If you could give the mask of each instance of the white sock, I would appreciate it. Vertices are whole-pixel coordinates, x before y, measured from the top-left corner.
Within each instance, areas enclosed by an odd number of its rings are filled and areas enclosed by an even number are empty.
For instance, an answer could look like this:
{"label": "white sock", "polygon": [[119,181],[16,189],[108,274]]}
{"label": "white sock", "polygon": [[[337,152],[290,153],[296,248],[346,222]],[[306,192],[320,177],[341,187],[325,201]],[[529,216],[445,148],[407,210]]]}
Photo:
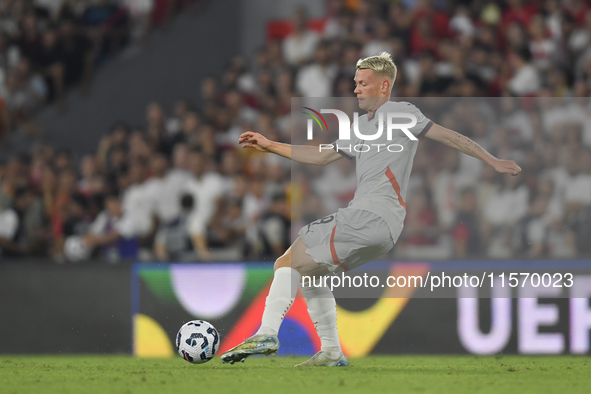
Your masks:
{"label": "white sock", "polygon": [[276,270],[274,274],[274,278],[270,288],[269,293],[266,299],[265,307],[262,318],[261,326],[255,335],[261,334],[268,335],[277,335],[282,322],[285,316],[294,302],[301,277],[300,273],[290,267],[281,267]]}
{"label": "white sock", "polygon": [[302,292],[305,297],[309,314],[315,327],[321,342],[321,350],[325,352],[330,358],[335,359],[342,355],[342,351],[338,335],[337,322],[336,302],[333,294],[329,288],[325,286],[321,287],[307,286],[302,286]]}

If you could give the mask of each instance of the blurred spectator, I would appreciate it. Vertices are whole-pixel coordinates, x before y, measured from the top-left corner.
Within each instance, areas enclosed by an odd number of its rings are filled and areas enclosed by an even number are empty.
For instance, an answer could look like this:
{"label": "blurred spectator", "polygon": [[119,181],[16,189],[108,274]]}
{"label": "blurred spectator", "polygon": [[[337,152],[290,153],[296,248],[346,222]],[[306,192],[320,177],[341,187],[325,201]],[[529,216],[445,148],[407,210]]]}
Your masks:
{"label": "blurred spectator", "polygon": [[193,108],[193,104],[188,100],[181,100],[176,103],[173,116],[169,118],[166,122],[166,130],[168,138],[172,138],[180,132],[182,128],[183,121],[185,117]]}
{"label": "blurred spectator", "polygon": [[524,219],[525,232],[524,241],[525,245],[527,245],[527,256],[531,258],[539,257],[543,255],[546,235],[546,222],[544,216],[548,208],[549,200],[549,195],[539,194],[531,201],[528,214]]}
{"label": "blurred spectator", "polygon": [[463,5],[457,5],[453,17],[450,19],[449,26],[451,30],[460,36],[461,41],[466,42],[474,36],[476,32],[476,27],[470,16],[470,12],[468,8]]}
{"label": "blurred spectator", "polygon": [[422,53],[420,56],[420,79],[418,83],[418,90],[415,94],[422,96],[435,96],[444,95],[446,91],[451,85],[453,78],[446,76],[440,76],[437,72],[435,66],[435,55],[431,52],[427,51]]}
{"label": "blurred spectator", "polygon": [[155,4],[155,0],[123,0],[123,3],[129,12],[132,22],[133,27],[131,33],[133,40],[137,41],[144,38],[150,26],[150,16]]}
{"label": "blurred spectator", "polygon": [[376,55],[382,52],[393,53],[393,46],[391,42],[393,39],[390,34],[390,29],[388,24],[385,20],[378,19],[374,27],[373,26],[374,33],[371,40],[365,44],[363,48],[361,53],[362,57],[367,57]]}
{"label": "blurred spectator", "polygon": [[74,173],[70,170],[64,170],[58,174],[56,186],[52,194],[50,208],[48,212],[51,218],[52,234],[54,241],[53,255],[56,257],[61,254],[66,235],[65,232],[65,225],[70,216],[70,205],[76,191],[76,178]]}
{"label": "blurred spectator", "polygon": [[188,160],[189,152],[188,147],[183,144],[177,144],[174,148],[172,160],[174,165],[165,174],[162,185],[159,191],[158,206],[159,218],[162,225],[169,223],[178,219],[181,212],[178,202],[183,190],[185,189],[192,179],[192,174],[188,171],[189,165]]}
{"label": "blurred spectator", "polygon": [[156,153],[151,156],[149,163],[149,170],[151,177],[145,181],[143,188],[144,198],[148,200],[151,205],[150,209],[158,223],[165,223],[175,218],[170,213],[167,205],[178,205],[177,196],[172,196],[165,192],[167,186],[166,177],[169,168],[168,159],[163,153]]}
{"label": "blurred spectator", "polygon": [[146,113],[147,137],[148,144],[156,151],[163,151],[170,155],[170,150],[165,148],[162,143],[166,134],[165,122],[166,122],[164,111],[161,104],[157,102],[149,103]]}
{"label": "blurred spectator", "polygon": [[315,56],[315,63],[301,68],[296,80],[296,89],[305,97],[328,97],[331,93],[334,79],[336,76],[337,70],[336,65],[329,64],[329,59],[328,48],[326,44],[320,43],[316,49]]}
{"label": "blurred spectator", "polygon": [[154,216],[155,199],[160,191],[146,184],[147,172],[145,161],[142,159],[137,159],[129,166],[129,186],[126,188],[122,198],[122,208],[125,218],[131,222],[131,235],[138,237],[148,237],[150,233],[154,228],[154,224],[153,220]]}
{"label": "blurred spectator", "polygon": [[10,70],[6,76],[4,84],[0,85],[0,94],[11,113],[11,117],[15,125],[21,125],[29,119],[31,112],[37,108],[47,97],[47,87],[41,76],[31,71],[29,61],[23,58],[14,70]]}
{"label": "blurred spectator", "polygon": [[410,198],[413,204],[408,209],[405,221],[405,227],[403,236],[403,240],[406,245],[415,246],[428,246],[437,244],[437,220],[436,213],[430,202],[426,191],[421,189],[416,191]]}
{"label": "blurred spectator", "polygon": [[529,28],[530,42],[529,47],[532,57],[533,64],[540,70],[545,70],[549,68],[557,51],[557,44],[555,40],[548,36],[545,23],[542,14],[535,14],[532,18]]}
{"label": "blurred spectator", "polygon": [[343,1],[341,0],[333,1],[333,4],[336,4],[332,11],[334,16],[329,17],[326,23],[323,37],[327,39],[346,39],[350,35],[352,28],[354,14],[344,8]]}
{"label": "blurred spectator", "polygon": [[190,151],[188,161],[188,167],[193,177],[186,184],[185,191],[192,195],[195,206],[188,220],[188,227],[193,245],[198,254],[198,258],[204,260],[210,259],[210,253],[207,244],[207,228],[216,211],[219,200],[223,191],[223,181],[219,174],[207,170],[207,157],[202,153],[198,151]]}
{"label": "blurred spectator", "polygon": [[291,65],[297,66],[305,63],[312,59],[316,46],[319,40],[318,34],[307,28],[307,14],[305,8],[299,8],[296,12],[293,19],[293,33],[285,39],[283,43],[283,56],[286,62]]}
{"label": "blurred spectator", "polygon": [[455,254],[458,258],[474,257],[478,256],[482,251],[482,247],[479,215],[477,209],[477,196],[474,190],[470,189],[464,189],[460,194],[460,198],[458,206],[459,210],[457,214],[455,224],[452,228],[452,234],[454,242]]}
{"label": "blurred spectator", "polygon": [[195,258],[195,256],[190,234],[188,230],[188,219],[191,212],[194,208],[194,200],[192,195],[185,194],[180,197],[180,202],[174,201],[180,207],[179,214],[174,220],[167,222],[161,226],[156,235],[154,243],[154,253],[157,258],[162,261],[184,261]]}
{"label": "blurred spectator", "polygon": [[23,255],[28,255],[43,256],[47,251],[48,235],[44,230],[46,222],[41,199],[31,190],[26,188],[20,188],[15,191],[13,209],[17,213],[19,220],[19,227],[17,231],[17,242],[24,251]]}
{"label": "blurred spectator", "polygon": [[90,3],[80,17],[80,24],[84,26],[90,37],[96,40],[100,43],[99,56],[105,57],[120,50],[126,43],[129,37],[129,24],[127,11],[112,0],[99,0],[94,3]]}
{"label": "blurred spectator", "polygon": [[449,229],[453,224],[457,207],[456,198],[460,189],[464,186],[457,171],[459,163],[459,155],[457,151],[453,150],[445,150],[442,162],[440,164],[440,171],[436,172],[430,171],[428,175],[434,179],[433,186],[433,201],[437,210],[438,216],[438,223],[445,229]]}
{"label": "blurred spectator", "polygon": [[61,61],[64,67],[64,84],[67,86],[73,86],[80,83],[83,89],[86,89],[93,70],[93,65],[95,54],[91,41],[87,36],[77,31],[75,25],[71,19],[64,19],[61,24],[59,29],[60,39],[60,49]]}
{"label": "blurred spectator", "polygon": [[108,175],[112,177],[126,168],[127,154],[127,146],[129,129],[126,124],[120,123],[113,125],[109,134],[102,138],[99,144],[96,156],[97,158],[98,165],[106,171]]}
{"label": "blurred spectator", "polygon": [[356,37],[360,37],[362,39],[367,39],[367,34],[370,32],[376,21],[377,7],[377,3],[367,0],[360,0],[356,5],[355,15],[353,23],[353,32]]}
{"label": "blurred spectator", "polygon": [[247,186],[248,190],[244,196],[243,203],[243,212],[247,220],[253,224],[257,221],[260,216],[267,206],[268,201],[264,193],[265,182],[263,177],[259,176],[251,180]]}
{"label": "blurred spectator", "polygon": [[1,256],[5,256],[18,255],[22,253],[21,249],[16,242],[16,238],[19,225],[19,219],[17,214],[13,209],[0,207],[0,250]]}
{"label": "blurred spectator", "polygon": [[528,48],[523,47],[519,49],[515,49],[510,53],[509,58],[514,73],[508,83],[508,87],[512,94],[519,95],[519,96],[537,93],[541,87],[541,82],[539,74],[535,67],[530,64],[531,58],[531,54]]}
{"label": "blurred spectator", "polygon": [[591,41],[591,10],[587,10],[584,15],[585,21],[584,26],[582,26],[573,31],[569,38],[568,43],[569,49],[578,55],[588,48]]}
{"label": "blurred spectator", "polygon": [[181,132],[176,134],[173,138],[171,144],[184,143],[190,146],[194,146],[197,144],[198,136],[198,130],[201,123],[200,119],[196,112],[192,111],[188,111],[184,116],[182,121]]}
{"label": "blurred spectator", "polygon": [[289,247],[291,243],[289,227],[290,227],[290,222],[288,218],[288,209],[286,203],[286,196],[283,194],[277,194],[272,197],[268,210],[262,214],[258,222],[259,238],[259,242],[255,247],[255,256],[263,260],[272,259],[284,253]]}
{"label": "blurred spectator", "polygon": [[503,177],[503,188],[494,194],[490,199],[484,212],[485,228],[485,236],[489,244],[489,254],[491,257],[504,258],[511,256],[512,249],[522,246],[514,244],[520,241],[520,237],[514,236],[515,226],[528,212],[529,191],[527,187],[520,182],[520,177],[508,176],[510,177]]}
{"label": "blurred spectator", "polygon": [[73,171],[73,168],[71,152],[69,150],[62,149],[55,151],[54,164],[55,168],[57,172]]}
{"label": "blurred spectator", "polygon": [[87,247],[92,248],[102,248],[102,255],[110,262],[116,262],[122,259],[136,259],[138,256],[139,244],[136,235],[136,226],[132,218],[124,214],[120,197],[116,194],[110,194],[105,197],[105,209],[97,216],[84,240]]}
{"label": "blurred spectator", "polygon": [[78,189],[81,194],[88,196],[94,194],[94,189],[93,184],[98,174],[98,169],[96,161],[94,156],[90,155],[85,155],[82,159],[80,163],[80,170],[81,178],[78,183]]}
{"label": "blurred spectator", "polygon": [[244,196],[242,206],[242,211],[246,224],[246,241],[249,248],[246,253],[251,257],[256,256],[256,246],[259,239],[259,233],[257,225],[259,219],[268,206],[268,199],[264,192],[265,183],[264,182],[264,177],[258,176],[250,180],[250,181],[247,185],[247,191]]}
{"label": "blurred spectator", "polygon": [[62,99],[64,91],[64,74],[65,72],[64,65],[61,60],[62,55],[58,40],[57,31],[53,29],[49,29],[44,32],[41,40],[42,46],[32,54],[34,61],[45,81],[49,89],[47,100]]}
{"label": "blurred spectator", "polygon": [[218,215],[212,222],[209,234],[209,244],[214,247],[228,249],[238,249],[242,255],[243,244],[246,227],[246,223],[242,211],[242,206],[240,200],[233,198],[226,198],[218,211]]}
{"label": "blurred spectator", "polygon": [[321,176],[314,180],[313,185],[314,191],[321,198],[325,212],[335,212],[340,208],[346,207],[353,197],[357,186],[357,178],[353,164],[346,160],[340,160],[331,166],[326,168],[323,172]]}
{"label": "blurred spectator", "polygon": [[591,165],[591,152],[586,150],[579,155],[572,154],[566,157],[566,168],[568,175],[565,182],[564,189],[565,216],[576,215],[582,209],[591,205],[591,168],[588,166]]}

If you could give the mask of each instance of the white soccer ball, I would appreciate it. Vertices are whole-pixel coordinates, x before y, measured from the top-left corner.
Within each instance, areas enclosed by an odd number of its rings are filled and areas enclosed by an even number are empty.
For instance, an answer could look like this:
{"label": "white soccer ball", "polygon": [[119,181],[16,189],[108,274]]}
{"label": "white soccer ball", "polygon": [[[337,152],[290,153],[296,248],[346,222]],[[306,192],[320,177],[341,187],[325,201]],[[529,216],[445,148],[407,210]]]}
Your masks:
{"label": "white soccer ball", "polygon": [[212,359],[218,350],[220,345],[219,333],[213,325],[206,321],[200,320],[194,320],[186,323],[181,327],[176,337],[176,346],[178,354],[189,362],[199,364],[204,363]]}

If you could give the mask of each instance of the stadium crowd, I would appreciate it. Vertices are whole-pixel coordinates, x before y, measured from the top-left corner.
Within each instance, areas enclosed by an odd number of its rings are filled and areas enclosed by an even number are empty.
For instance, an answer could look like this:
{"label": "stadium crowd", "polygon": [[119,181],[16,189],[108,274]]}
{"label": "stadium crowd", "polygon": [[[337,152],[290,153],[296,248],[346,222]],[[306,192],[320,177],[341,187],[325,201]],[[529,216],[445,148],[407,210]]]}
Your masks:
{"label": "stadium crowd", "polygon": [[172,12],[198,0],[3,0],[0,4],[0,139],[7,143],[11,131],[16,130],[32,133],[39,131],[30,120],[35,111],[47,104],[56,101],[65,109],[65,94],[68,88],[78,86],[85,92],[94,69],[132,43],[139,44],[151,28],[167,23]]}
{"label": "stadium crowd", "polygon": [[282,253],[301,226],[334,211],[352,198],[357,183],[352,165],[343,159],[327,167],[295,167],[280,157],[240,149],[236,143],[241,132],[252,129],[275,141],[291,142],[289,123],[292,97],[353,97],[355,64],[359,58],[386,51],[392,54],[399,71],[393,94],[398,97],[434,97],[446,111],[430,111],[428,100],[421,109],[435,121],[469,136],[498,157],[517,160],[524,170],[519,177],[500,177],[481,163],[425,138],[419,145],[413,169],[405,229],[391,256],[398,258],[571,258],[591,254],[591,101],[591,3],[583,0],[512,1],[408,1],[336,0],[329,2],[328,17],[309,21],[303,8],[296,12],[292,21],[270,22],[265,45],[257,52],[251,64],[241,56],[233,59],[220,75],[203,80],[199,97],[179,101],[169,113],[157,101],[147,105],[145,125],[133,128],[118,122],[103,139],[94,154],[79,158],[69,152],[38,145],[30,155],[14,157],[0,166],[0,248],[3,256],[49,255],[60,262],[71,248],[73,260],[91,246],[95,255],[111,260],[273,259]]}

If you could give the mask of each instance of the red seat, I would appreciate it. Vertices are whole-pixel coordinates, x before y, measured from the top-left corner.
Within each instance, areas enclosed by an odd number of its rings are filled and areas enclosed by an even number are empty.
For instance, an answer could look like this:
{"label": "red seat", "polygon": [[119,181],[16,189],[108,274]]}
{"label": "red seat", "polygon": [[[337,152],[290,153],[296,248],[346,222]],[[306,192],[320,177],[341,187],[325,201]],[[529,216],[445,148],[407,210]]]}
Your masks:
{"label": "red seat", "polygon": [[[290,20],[284,19],[279,20],[272,20],[267,23],[266,34],[267,40],[282,40],[289,36],[293,30],[292,25]],[[307,27],[312,30],[322,33],[324,30],[326,22],[326,18],[319,18],[310,20],[307,24]]]}

